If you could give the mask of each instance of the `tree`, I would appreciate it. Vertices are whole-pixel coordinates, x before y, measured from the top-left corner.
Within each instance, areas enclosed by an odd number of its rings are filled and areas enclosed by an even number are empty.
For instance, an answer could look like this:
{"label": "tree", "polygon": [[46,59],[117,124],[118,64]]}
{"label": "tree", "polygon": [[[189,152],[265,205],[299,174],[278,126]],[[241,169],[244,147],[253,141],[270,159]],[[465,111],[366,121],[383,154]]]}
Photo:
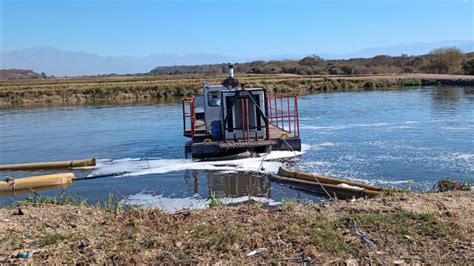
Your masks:
{"label": "tree", "polygon": [[46,79],[47,77],[45,73],[43,72],[41,72],[41,75],[43,79]]}
{"label": "tree", "polygon": [[298,61],[298,64],[308,66],[313,66],[317,65],[325,60],[322,59],[322,58],[316,55],[311,55],[313,56],[308,56],[303,58],[302,60]]}
{"label": "tree", "polygon": [[474,75],[474,58],[469,58],[471,59],[466,60],[463,65],[464,74],[469,75]]}
{"label": "tree", "polygon": [[428,68],[432,73],[443,74],[453,74],[460,73],[461,68],[464,57],[464,55],[460,49],[453,47],[444,47],[435,49],[430,52],[430,56],[428,60]]}
{"label": "tree", "polygon": [[347,75],[349,75],[353,74],[353,67],[346,65],[342,65],[340,68],[343,73]]}

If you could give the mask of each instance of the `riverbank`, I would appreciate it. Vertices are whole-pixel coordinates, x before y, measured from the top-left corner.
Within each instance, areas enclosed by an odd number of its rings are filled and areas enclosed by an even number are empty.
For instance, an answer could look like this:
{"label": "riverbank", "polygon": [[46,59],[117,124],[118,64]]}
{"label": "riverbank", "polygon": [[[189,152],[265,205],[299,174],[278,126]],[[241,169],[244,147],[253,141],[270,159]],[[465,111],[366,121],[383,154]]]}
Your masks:
{"label": "riverbank", "polygon": [[[178,76],[145,76],[143,77],[96,77],[61,79],[31,80],[10,81],[0,82],[0,107],[55,105],[72,105],[91,104],[99,102],[109,104],[134,103],[143,103],[170,98],[197,95],[201,93],[202,85],[206,82],[219,85],[224,77]],[[248,75],[237,78],[248,87],[263,87],[273,93],[306,94],[310,93],[348,91],[377,90],[412,86],[433,85],[464,85],[469,86],[474,85],[474,76],[453,75],[415,74],[398,75],[352,76],[310,76],[288,75]]]}
{"label": "riverbank", "polygon": [[[0,261],[16,263],[20,260],[38,263],[151,263],[155,262],[188,263],[204,262],[221,263],[262,263],[275,262],[288,263],[297,262],[365,264],[382,260],[388,263],[445,263],[468,264],[474,262],[474,221],[472,217],[474,192],[451,192],[405,195],[369,200],[343,201],[333,204],[301,204],[291,201],[275,209],[267,209],[255,203],[231,207],[218,207],[210,209],[186,211],[171,214],[155,209],[146,209],[122,211],[113,204],[106,208],[86,206],[72,202],[39,201],[21,204],[20,207],[0,208]],[[362,243],[351,223],[351,218],[375,245],[368,250]],[[260,248],[262,252],[254,255],[245,255]],[[27,257],[31,254],[30,259],[18,259],[19,254]]]}

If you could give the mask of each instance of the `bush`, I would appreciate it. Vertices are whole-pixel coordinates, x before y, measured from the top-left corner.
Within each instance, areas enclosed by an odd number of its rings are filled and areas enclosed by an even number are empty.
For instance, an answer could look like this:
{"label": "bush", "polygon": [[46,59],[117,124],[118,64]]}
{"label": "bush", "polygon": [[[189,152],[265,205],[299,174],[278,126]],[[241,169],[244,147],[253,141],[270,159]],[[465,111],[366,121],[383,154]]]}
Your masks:
{"label": "bush", "polygon": [[461,68],[464,57],[464,55],[460,49],[452,47],[441,48],[435,49],[431,51],[428,63],[428,70],[433,73],[440,74],[457,74],[461,73]]}
{"label": "bush", "polygon": [[474,75],[474,58],[471,58],[467,60],[463,63],[462,69],[463,67],[464,74],[469,75]]}

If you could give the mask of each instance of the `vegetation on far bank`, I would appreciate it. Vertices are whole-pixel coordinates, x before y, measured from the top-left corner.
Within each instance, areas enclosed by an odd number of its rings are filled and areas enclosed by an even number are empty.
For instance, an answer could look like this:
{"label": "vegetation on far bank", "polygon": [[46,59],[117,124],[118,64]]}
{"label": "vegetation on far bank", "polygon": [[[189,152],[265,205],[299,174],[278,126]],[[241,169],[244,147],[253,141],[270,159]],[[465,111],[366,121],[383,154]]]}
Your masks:
{"label": "vegetation on far bank", "polygon": [[[185,210],[172,214],[156,209],[132,209],[124,211],[111,201],[105,208],[86,206],[80,201],[61,200],[33,201],[0,210],[0,261],[4,263],[32,262],[39,263],[203,263],[303,263],[393,263],[473,263],[474,253],[473,232],[474,220],[470,218],[474,207],[472,203],[474,194],[469,191],[450,191],[452,192],[405,195],[400,195],[369,200],[341,201],[330,204],[309,204],[287,201],[281,207],[268,209],[256,203],[250,203],[232,207],[220,206],[203,210]],[[258,248],[261,253],[246,255]],[[364,242],[361,234],[367,237]]]}
{"label": "vegetation on far bank", "polygon": [[[410,56],[405,54],[393,57],[384,55],[376,56],[372,58],[358,58],[334,60],[325,60],[316,55],[306,57],[300,60],[264,61],[257,61],[246,63],[234,64],[236,73],[255,74],[287,74],[310,75],[362,75],[415,73],[438,74],[457,74],[474,75],[474,52],[468,53],[464,53],[456,48],[446,47],[436,49],[426,55]],[[212,65],[178,66],[164,66],[153,69],[149,74],[168,74],[172,75],[193,74],[218,75],[227,72],[227,64],[214,64]]]}
{"label": "vegetation on far bank", "polygon": [[[234,65],[238,79],[248,87],[261,87],[267,89],[270,93],[301,94],[325,92],[372,90],[399,87],[442,84],[451,85],[474,85],[474,53],[464,54],[456,48],[438,48],[427,55],[419,56],[410,56],[404,55],[399,57],[381,56],[367,59],[331,60],[324,60],[317,56],[310,56],[298,61],[291,60],[266,62],[259,61]],[[159,67],[147,74],[119,76],[109,75],[69,78],[50,78],[45,73],[37,74],[31,71],[15,70],[4,70],[0,72],[14,79],[1,82],[0,83],[0,106],[60,104],[66,105],[87,104],[102,101],[113,103],[154,101],[167,98],[200,95],[203,83],[220,84],[226,75],[227,64],[218,64],[214,65]],[[28,79],[18,79],[14,78],[25,75]],[[470,74],[468,75],[446,75],[442,73],[451,74]],[[421,73],[438,73],[436,74],[419,74]]]}
{"label": "vegetation on far bank", "polygon": [[[161,99],[198,95],[202,93],[203,83],[220,84],[225,76],[210,77],[192,76],[151,76],[149,77],[111,77],[43,80],[32,80],[0,83],[0,107],[30,105],[61,104],[65,105],[88,104],[103,101],[110,103],[137,102],[155,101]],[[393,87],[399,87],[442,84],[451,85],[474,85],[474,76],[429,75],[425,74],[406,74],[402,75],[352,76],[298,76],[276,75],[250,75],[238,76],[238,79],[248,87],[261,87],[266,89],[271,93],[296,94],[304,94],[322,92],[355,91],[385,89]]]}

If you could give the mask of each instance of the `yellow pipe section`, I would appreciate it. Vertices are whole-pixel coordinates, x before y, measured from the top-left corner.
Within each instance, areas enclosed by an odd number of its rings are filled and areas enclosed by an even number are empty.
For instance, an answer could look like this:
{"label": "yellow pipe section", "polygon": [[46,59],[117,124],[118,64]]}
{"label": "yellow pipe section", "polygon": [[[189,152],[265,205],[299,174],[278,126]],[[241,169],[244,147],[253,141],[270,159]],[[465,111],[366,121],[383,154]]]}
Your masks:
{"label": "yellow pipe section", "polygon": [[78,167],[95,166],[96,164],[96,158],[90,158],[92,159],[78,160],[65,161],[53,162],[48,162],[32,163],[20,164],[0,165],[0,171],[9,171],[30,170],[42,170],[61,169],[65,169]]}
{"label": "yellow pipe section", "polygon": [[29,191],[29,192],[43,190],[49,188],[66,188],[72,185],[73,180],[76,176],[72,173],[64,173],[60,174],[55,174],[39,176],[35,176],[23,178],[0,180],[0,195],[11,194],[15,195],[16,192]]}
{"label": "yellow pipe section", "polygon": [[367,190],[376,191],[383,191],[384,189],[374,186],[357,182],[355,182],[329,177],[317,175],[294,171],[280,167],[278,173],[278,175],[283,177],[315,182],[316,178],[320,183],[326,184],[337,185],[343,183],[348,185],[355,186],[363,188]]}
{"label": "yellow pipe section", "polygon": [[39,187],[24,189],[18,190],[0,191],[0,197],[5,196],[16,196],[34,193],[40,193],[38,192],[48,191],[52,190],[59,189],[63,190],[68,188],[72,185],[61,185],[57,186],[51,186]]}

